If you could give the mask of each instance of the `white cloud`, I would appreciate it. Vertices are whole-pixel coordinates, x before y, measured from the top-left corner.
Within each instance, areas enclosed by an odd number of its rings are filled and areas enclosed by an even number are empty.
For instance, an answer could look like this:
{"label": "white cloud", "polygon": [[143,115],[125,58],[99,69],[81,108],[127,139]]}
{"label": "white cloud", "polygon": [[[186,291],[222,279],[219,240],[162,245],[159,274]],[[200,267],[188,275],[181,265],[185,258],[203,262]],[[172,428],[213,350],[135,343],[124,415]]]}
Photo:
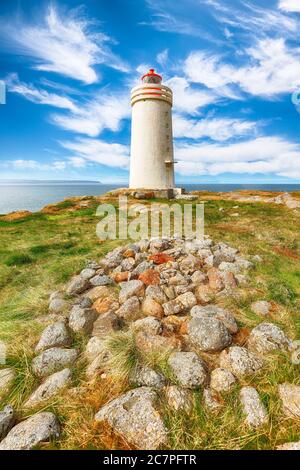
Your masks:
{"label": "white cloud", "polygon": [[5,81],[7,85],[9,92],[17,93],[25,98],[30,101],[39,104],[49,105],[51,106],[70,110],[75,112],[79,108],[67,97],[58,95],[54,93],[49,93],[47,90],[39,89],[30,84],[25,83],[20,81],[17,74],[10,74]]}
{"label": "white cloud", "polygon": [[66,162],[62,161],[55,161],[52,163],[42,163],[35,160],[29,160],[19,159],[17,160],[12,160],[5,162],[5,166],[11,166],[16,170],[34,170],[49,171],[64,170],[66,167]]}
{"label": "white cloud", "polygon": [[264,174],[269,173],[287,177],[300,178],[300,145],[278,137],[261,137],[240,143],[228,144],[201,144],[197,143],[193,144],[185,144],[176,143],[175,156],[179,162],[176,166],[176,170],[183,175],[195,175],[199,174],[218,175],[226,172],[233,173],[260,173]]}
{"label": "white cloud", "polygon": [[86,160],[84,158],[80,157],[69,157],[68,159],[71,165],[76,168],[84,168],[86,165]]}
{"label": "white cloud", "polygon": [[174,114],[173,123],[174,137],[182,137],[194,139],[198,139],[202,137],[208,137],[213,140],[218,141],[225,141],[235,137],[241,137],[247,135],[255,129],[257,123],[249,121],[245,121],[237,119],[219,118],[215,118],[211,119],[209,118],[198,120],[192,119],[188,119],[182,116]]}
{"label": "white cloud", "polygon": [[206,54],[202,52],[192,52],[185,61],[184,70],[189,80],[196,83],[201,83],[212,89],[217,89],[225,86],[234,85],[238,86],[245,92],[258,96],[262,96],[268,98],[273,98],[282,93],[290,93],[299,86],[300,82],[299,69],[300,71],[300,53],[299,49],[292,49],[288,47],[283,39],[266,39],[258,41],[256,45],[246,50],[249,57],[249,65],[240,67],[223,63],[220,57]]}
{"label": "white cloud", "polygon": [[168,49],[165,49],[158,54],[157,54],[156,58],[156,62],[163,67],[165,66],[168,60]]}
{"label": "white cloud", "polygon": [[218,99],[215,94],[210,91],[205,90],[201,90],[191,87],[189,83],[185,78],[176,76],[164,82],[166,85],[172,88],[173,92],[174,100],[174,107],[175,111],[187,112],[191,114],[196,114],[199,108],[204,107],[208,105],[217,101]]}
{"label": "white cloud", "polygon": [[115,132],[119,130],[121,125],[121,121],[130,116],[129,94],[118,96],[118,94],[105,94],[105,90],[101,90],[94,95],[92,100],[85,103],[69,114],[54,114],[51,118],[54,123],[63,129],[82,134],[86,134],[90,137],[95,137],[101,133],[105,128]]}
{"label": "white cloud", "polygon": [[1,21],[1,35],[9,47],[15,49],[21,54],[32,57],[36,61],[35,69],[49,72],[53,72],[79,80],[87,84],[97,82],[98,78],[94,66],[103,63],[109,66],[122,71],[128,71],[128,66],[112,52],[107,43],[111,41],[109,37],[101,33],[91,32],[91,21],[79,14],[77,10],[66,12],[61,16],[55,6],[50,5],[44,19],[39,25],[37,21],[33,25],[20,22],[15,24],[11,21]]}
{"label": "white cloud", "polygon": [[299,0],[280,0],[279,3],[279,8],[287,12],[300,12],[300,5]]}
{"label": "white cloud", "polygon": [[86,161],[101,164],[110,167],[116,167],[127,168],[129,163],[129,150],[127,146],[116,143],[109,143],[99,140],[83,138],[79,138],[74,141],[66,141],[60,142],[62,147],[72,152],[72,158],[76,157],[78,163],[78,158]]}

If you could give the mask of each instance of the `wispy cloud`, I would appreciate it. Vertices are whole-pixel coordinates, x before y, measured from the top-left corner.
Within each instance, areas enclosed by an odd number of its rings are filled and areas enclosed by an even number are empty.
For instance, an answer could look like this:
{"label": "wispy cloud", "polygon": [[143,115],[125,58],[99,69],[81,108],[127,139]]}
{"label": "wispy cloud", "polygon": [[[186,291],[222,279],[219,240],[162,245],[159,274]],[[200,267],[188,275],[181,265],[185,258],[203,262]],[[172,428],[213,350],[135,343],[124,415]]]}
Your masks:
{"label": "wispy cloud", "polygon": [[214,93],[209,90],[203,90],[197,89],[192,87],[186,79],[182,77],[175,76],[170,79],[165,81],[165,84],[172,88],[173,92],[174,100],[174,111],[185,112],[192,114],[196,114],[200,108],[204,107],[217,101],[218,101],[218,98],[215,93]]}
{"label": "wispy cloud", "polygon": [[300,12],[300,4],[298,0],[280,0],[279,3],[279,8],[287,12]]}
{"label": "wispy cloud", "polygon": [[224,173],[248,173],[252,174],[259,173],[263,174],[270,173],[276,175],[296,178],[300,178],[300,145],[278,137],[261,137],[259,138],[245,141],[240,143],[228,144],[199,144],[177,143],[175,151],[176,158],[179,162],[176,167],[177,171],[183,175],[199,175],[203,174],[214,175],[218,175]]}
{"label": "wispy cloud", "polygon": [[34,68],[38,70],[57,73],[89,84],[97,82],[99,78],[94,66],[103,63],[118,70],[127,71],[128,67],[119,57],[114,54],[108,45],[111,40],[106,34],[92,31],[92,24],[82,13],[79,9],[66,12],[61,17],[55,5],[50,5],[42,21],[30,24],[23,21],[13,22],[2,18],[0,26],[1,35],[8,48],[12,48],[21,54],[31,57],[35,63]]}
{"label": "wispy cloud", "polygon": [[[129,163],[129,150],[127,146],[116,143],[110,143],[100,140],[83,138],[79,138],[74,141],[64,141],[60,142],[62,147],[72,152],[71,158],[75,161],[83,163],[83,161],[98,163],[110,167],[114,167],[127,168]],[[75,157],[78,160],[74,160]]]}
{"label": "wispy cloud", "polygon": [[51,163],[44,163],[34,160],[16,159],[18,160],[9,160],[4,162],[4,166],[7,167],[11,167],[16,170],[30,170],[47,171],[51,171],[64,170],[66,167],[66,162],[64,161],[60,161],[58,160]]}
{"label": "wispy cloud", "polygon": [[59,94],[51,93],[43,89],[36,88],[34,85],[25,83],[20,81],[17,74],[13,73],[8,76],[5,81],[9,92],[13,92],[22,96],[26,99],[32,102],[39,104],[49,105],[55,107],[69,110],[75,112],[79,110],[72,100],[67,97],[58,95]]}

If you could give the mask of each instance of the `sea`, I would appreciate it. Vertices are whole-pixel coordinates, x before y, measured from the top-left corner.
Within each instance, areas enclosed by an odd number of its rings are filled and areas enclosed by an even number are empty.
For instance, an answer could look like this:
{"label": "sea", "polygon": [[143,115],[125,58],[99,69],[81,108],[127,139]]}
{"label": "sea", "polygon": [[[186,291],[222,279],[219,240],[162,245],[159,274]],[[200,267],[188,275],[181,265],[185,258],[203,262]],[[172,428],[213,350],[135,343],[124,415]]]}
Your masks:
{"label": "sea", "polygon": [[[48,204],[62,201],[66,198],[74,196],[95,195],[100,195],[122,186],[122,184],[105,184],[94,182],[64,182],[60,181],[42,182],[0,182],[0,214],[4,214],[15,211],[26,210],[34,212],[39,210]],[[179,185],[185,187],[187,191],[196,190],[200,190],[218,192],[227,192],[246,189],[252,190],[280,191],[285,192],[300,191],[300,184],[202,184],[181,184]],[[127,187],[124,183],[122,187]]]}

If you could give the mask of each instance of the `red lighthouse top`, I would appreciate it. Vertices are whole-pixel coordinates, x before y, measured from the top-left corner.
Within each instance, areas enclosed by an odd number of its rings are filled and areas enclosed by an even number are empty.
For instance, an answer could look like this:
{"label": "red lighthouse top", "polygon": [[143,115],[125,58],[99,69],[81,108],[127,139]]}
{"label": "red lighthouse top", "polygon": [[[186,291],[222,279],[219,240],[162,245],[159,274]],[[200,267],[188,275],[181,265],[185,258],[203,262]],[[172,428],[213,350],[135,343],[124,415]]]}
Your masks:
{"label": "red lighthouse top", "polygon": [[141,79],[143,83],[150,83],[160,84],[162,81],[162,76],[156,73],[154,69],[150,69],[148,73],[142,76]]}

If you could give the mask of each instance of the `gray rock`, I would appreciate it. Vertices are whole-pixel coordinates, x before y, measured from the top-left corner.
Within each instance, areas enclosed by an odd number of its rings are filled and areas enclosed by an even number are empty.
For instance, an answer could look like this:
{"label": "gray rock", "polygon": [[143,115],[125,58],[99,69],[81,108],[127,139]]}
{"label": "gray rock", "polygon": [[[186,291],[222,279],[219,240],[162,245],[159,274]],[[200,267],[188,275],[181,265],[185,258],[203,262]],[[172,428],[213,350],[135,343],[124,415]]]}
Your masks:
{"label": "gray rock", "polygon": [[131,321],[139,317],[140,315],[140,304],[139,300],[137,296],[134,296],[127,299],[116,312],[115,312],[117,316],[126,321]]}
{"label": "gray rock", "polygon": [[106,275],[96,275],[90,279],[90,284],[95,287],[98,286],[104,286],[113,284],[113,282],[112,278]]}
{"label": "gray rock", "polygon": [[100,315],[94,323],[93,326],[92,336],[96,336],[102,338],[106,336],[112,332],[117,330],[120,329],[121,325],[120,319],[118,317],[114,312],[110,311]]}
{"label": "gray rock", "polygon": [[162,388],[165,384],[165,380],[164,376],[160,373],[147,366],[141,366],[136,369],[133,373],[131,377],[131,382],[139,386],[144,386],[156,388]]}
{"label": "gray rock", "polygon": [[213,370],[211,374],[211,378],[210,387],[214,390],[218,392],[226,392],[230,390],[236,382],[236,380],[233,374],[229,371],[225,369],[219,368],[217,368]]}
{"label": "gray rock", "polygon": [[45,377],[66,367],[73,364],[76,359],[77,359],[78,353],[76,349],[51,348],[43,352],[38,356],[33,359],[32,363],[32,367],[34,374],[41,377]]}
{"label": "gray rock", "polygon": [[87,378],[91,380],[98,376],[99,374],[104,372],[108,367],[110,358],[111,356],[109,351],[103,344],[103,347],[99,354],[91,361],[86,370],[86,374]]}
{"label": "gray rock", "polygon": [[75,333],[79,333],[87,335],[91,333],[95,319],[97,318],[96,312],[92,309],[82,308],[78,305],[74,305],[72,309],[69,316],[69,326]]}
{"label": "gray rock", "polygon": [[152,267],[152,263],[151,263],[148,261],[143,261],[137,265],[132,271],[132,277],[137,277],[145,271]]}
{"label": "gray rock", "polygon": [[103,339],[96,336],[92,336],[94,337],[91,337],[87,344],[85,351],[85,356],[89,362],[93,361],[100,354],[105,350],[105,347]]}
{"label": "gray rock", "polygon": [[137,320],[131,324],[131,328],[134,332],[143,331],[150,334],[151,335],[157,335],[161,333],[162,333],[162,326],[161,321],[154,317],[150,316],[148,316],[148,317]]}
{"label": "gray rock", "polygon": [[200,271],[196,271],[192,274],[191,279],[191,280],[194,286],[196,286],[200,285],[204,283],[206,279],[206,275],[202,272]]}
{"label": "gray rock", "polygon": [[150,253],[156,253],[161,252],[168,249],[170,245],[168,240],[160,239],[154,239],[150,241],[149,250]]}
{"label": "gray rock", "polygon": [[300,450],[300,441],[296,442],[286,443],[281,445],[276,448],[278,450],[290,451],[295,450]]}
{"label": "gray rock", "polygon": [[193,405],[193,395],[191,391],[175,385],[167,386],[164,390],[168,405],[176,411],[182,411],[186,413],[191,412]]}
{"label": "gray rock", "polygon": [[237,275],[240,273],[241,269],[241,267],[235,263],[227,262],[221,262],[218,268],[220,271],[231,272],[236,275]]}
{"label": "gray rock", "polygon": [[151,298],[161,305],[166,302],[168,300],[166,295],[160,286],[151,286],[151,285],[146,288],[146,293],[145,291],[146,296]]}
{"label": "gray rock", "polygon": [[33,393],[25,403],[24,406],[26,408],[35,406],[51,398],[64,389],[71,383],[71,379],[72,375],[70,369],[67,368],[55,373],[48,377]]}
{"label": "gray rock", "polygon": [[291,418],[300,418],[300,385],[285,383],[278,386],[278,390],[280,398],[282,401],[282,405],[283,411],[285,415]]}
{"label": "gray rock", "polygon": [[143,296],[144,294],[144,285],[142,281],[136,280],[130,280],[132,281],[122,282],[120,283],[121,289],[119,296],[119,299],[120,303],[123,303],[131,297],[136,296]]}
{"label": "gray rock", "polygon": [[60,298],[55,298],[49,302],[49,312],[52,313],[62,313],[66,308],[68,304],[67,303],[64,299]]}
{"label": "gray rock", "polygon": [[8,405],[4,407],[4,408],[0,413],[0,440],[2,440],[7,434],[13,426],[15,421],[14,411],[12,407],[13,406]]}
{"label": "gray rock", "polygon": [[205,364],[202,360],[196,353],[192,352],[173,352],[168,359],[168,363],[175,377],[178,381],[181,386],[185,388],[195,388],[199,387],[204,384],[207,380],[207,369]]}
{"label": "gray rock", "polygon": [[42,333],[41,337],[35,349],[36,352],[40,352],[44,350],[48,349],[52,347],[67,347],[71,345],[72,339],[69,330],[66,325],[64,321],[59,321],[52,324],[45,328],[45,329]]}
{"label": "gray rock", "polygon": [[251,304],[251,310],[258,315],[263,316],[267,316],[270,312],[271,308],[271,304],[267,301],[256,301]]}
{"label": "gray rock", "polygon": [[228,370],[238,377],[244,377],[242,376],[252,375],[259,371],[263,366],[263,361],[254,354],[243,347],[237,346],[232,346],[227,351],[223,351],[220,355],[220,367]]}
{"label": "gray rock", "polygon": [[134,267],[136,263],[135,259],[133,258],[126,258],[122,260],[121,265],[120,265],[123,271],[131,271]]}
{"label": "gray rock", "polygon": [[209,352],[217,352],[222,350],[230,345],[232,341],[232,337],[227,329],[221,321],[215,318],[192,318],[188,323],[188,336],[190,340],[199,350]]}
{"label": "gray rock", "polygon": [[15,373],[13,369],[11,368],[7,368],[3,369],[0,369],[0,398],[7,393],[15,377]]}
{"label": "gray rock", "polygon": [[100,422],[107,421],[114,430],[125,438],[125,440],[139,448],[145,450],[152,450],[164,445],[167,441],[167,430],[156,408],[157,396],[156,392],[152,389],[148,387],[142,387],[130,391],[113,400],[100,409],[95,416],[95,421]]}
{"label": "gray rock", "polygon": [[275,325],[271,323],[261,323],[251,331],[250,335],[248,339],[248,346],[251,350],[260,354],[265,354],[277,350],[282,350],[284,351],[289,349],[290,344],[289,340],[281,329]]}
{"label": "gray rock", "polygon": [[222,408],[222,405],[218,400],[214,394],[214,392],[209,388],[205,388],[203,392],[203,396],[204,406],[209,410],[213,412],[215,412]]}
{"label": "gray rock", "polygon": [[191,310],[191,316],[195,318],[215,318],[221,321],[231,334],[236,334],[238,330],[238,326],[234,316],[227,310],[223,308],[213,305],[202,306],[196,305]]}
{"label": "gray rock", "polygon": [[247,260],[240,257],[236,257],[236,259],[235,263],[241,271],[242,270],[248,270],[253,268],[254,266],[254,264],[250,261]]}
{"label": "gray rock", "polygon": [[0,444],[0,450],[31,450],[39,444],[52,438],[58,438],[60,433],[59,425],[56,417],[53,413],[47,412],[42,412],[32,416],[24,421],[14,426],[8,434]]}
{"label": "gray rock", "polygon": [[243,410],[246,416],[246,422],[249,427],[256,428],[261,426],[268,422],[268,417],[267,412],[264,405],[261,400],[258,393],[254,387],[246,386],[241,389],[240,394],[241,403],[243,407]]}
{"label": "gray rock", "polygon": [[168,316],[169,315],[174,315],[185,312],[187,310],[188,310],[194,306],[197,302],[197,300],[195,296],[192,292],[187,292],[180,295],[173,300],[168,301],[167,303],[163,304],[164,314]]}
{"label": "gray rock", "polygon": [[86,309],[84,308],[89,308],[93,305],[93,301],[88,297],[82,297],[80,300],[79,304],[78,304],[81,308]]}
{"label": "gray rock", "polygon": [[86,290],[89,286],[89,280],[85,279],[80,276],[76,276],[71,279],[66,288],[66,293],[71,296],[75,295],[80,294]]}
{"label": "gray rock", "polygon": [[90,279],[94,277],[96,273],[96,270],[91,268],[85,268],[80,272],[80,276],[84,279]]}

